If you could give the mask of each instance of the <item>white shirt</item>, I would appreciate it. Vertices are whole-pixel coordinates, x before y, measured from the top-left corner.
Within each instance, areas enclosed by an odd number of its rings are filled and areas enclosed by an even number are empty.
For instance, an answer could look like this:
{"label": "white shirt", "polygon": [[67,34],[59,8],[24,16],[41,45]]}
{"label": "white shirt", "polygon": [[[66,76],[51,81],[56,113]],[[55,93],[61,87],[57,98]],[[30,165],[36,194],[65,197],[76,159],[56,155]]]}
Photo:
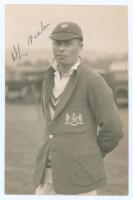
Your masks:
{"label": "white shirt", "polygon": [[[56,98],[60,96],[64,90],[70,78],[74,71],[75,70],[77,70],[80,64],[80,57],[77,62],[70,68],[70,70],[61,77],[57,67],[58,67],[58,64],[55,60],[52,64],[52,67],[55,69],[54,76],[55,74],[54,79],[54,83],[53,94],[55,97]],[[52,119],[53,119],[54,113],[55,112],[50,105],[49,103],[50,114]],[[57,104],[59,101],[58,99],[58,101]]]}

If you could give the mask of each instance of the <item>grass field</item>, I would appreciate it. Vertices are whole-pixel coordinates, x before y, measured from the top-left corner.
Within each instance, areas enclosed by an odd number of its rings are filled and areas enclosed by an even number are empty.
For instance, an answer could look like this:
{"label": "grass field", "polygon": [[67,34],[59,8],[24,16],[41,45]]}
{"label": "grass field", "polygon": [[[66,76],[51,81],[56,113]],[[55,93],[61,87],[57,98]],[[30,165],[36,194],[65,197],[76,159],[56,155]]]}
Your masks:
{"label": "grass field", "polygon": [[[5,194],[34,194],[34,187],[32,183],[32,172],[34,165],[35,158],[38,148],[40,142],[42,137],[43,131],[42,132],[43,126],[40,113],[39,106],[35,105],[6,104],[6,131],[5,138],[6,142],[5,147],[6,147],[5,152]],[[120,114],[124,127],[124,132],[125,136],[121,141],[118,147],[104,159],[105,163],[105,166],[108,182],[107,186],[99,190],[99,195],[128,195],[128,112],[127,108],[120,108]]]}

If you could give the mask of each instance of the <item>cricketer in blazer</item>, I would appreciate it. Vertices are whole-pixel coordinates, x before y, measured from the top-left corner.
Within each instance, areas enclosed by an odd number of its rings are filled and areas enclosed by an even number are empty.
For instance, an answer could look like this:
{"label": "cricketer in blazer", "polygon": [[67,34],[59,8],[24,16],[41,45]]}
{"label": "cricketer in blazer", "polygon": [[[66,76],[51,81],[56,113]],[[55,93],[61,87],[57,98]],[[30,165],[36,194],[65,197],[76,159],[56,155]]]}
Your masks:
{"label": "cricketer in blazer", "polygon": [[[85,65],[81,62],[78,70],[75,70],[70,79],[62,95],[55,112],[54,119],[51,121],[49,110],[49,96],[54,84],[54,69],[51,67],[46,71],[44,81],[42,95],[42,106],[43,110],[45,127],[44,134],[44,139],[37,156],[35,169],[34,172],[34,180],[36,187],[41,183],[44,183],[44,174],[46,167],[46,162],[49,152],[51,157],[53,178],[53,185],[56,193],[61,194],[74,194],[88,192],[102,187],[106,182],[103,160],[104,156],[111,151],[118,145],[119,141],[123,136],[122,131],[122,126],[120,120],[118,111],[114,101],[112,90],[107,85],[102,77],[97,73],[93,71],[90,67]],[[52,134],[54,138],[48,138]]]}

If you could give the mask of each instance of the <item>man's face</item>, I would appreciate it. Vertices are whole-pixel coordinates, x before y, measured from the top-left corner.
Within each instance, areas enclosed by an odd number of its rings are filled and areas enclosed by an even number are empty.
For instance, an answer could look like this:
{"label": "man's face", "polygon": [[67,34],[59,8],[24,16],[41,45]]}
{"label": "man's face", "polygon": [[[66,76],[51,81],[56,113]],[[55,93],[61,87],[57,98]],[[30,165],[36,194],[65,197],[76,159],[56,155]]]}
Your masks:
{"label": "man's face", "polygon": [[68,66],[72,65],[76,62],[78,57],[79,57],[80,50],[82,49],[82,42],[78,39],[72,39],[70,40],[63,40],[65,41],[57,40],[53,40],[52,42],[53,50],[55,58],[59,64],[66,66]]}

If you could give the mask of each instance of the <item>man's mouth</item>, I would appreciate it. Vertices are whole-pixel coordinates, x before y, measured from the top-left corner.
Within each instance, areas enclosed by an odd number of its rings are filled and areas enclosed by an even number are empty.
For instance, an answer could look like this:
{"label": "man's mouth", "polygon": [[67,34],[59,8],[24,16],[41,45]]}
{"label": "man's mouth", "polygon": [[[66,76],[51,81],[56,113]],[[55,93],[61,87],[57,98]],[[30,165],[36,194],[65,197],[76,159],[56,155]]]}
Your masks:
{"label": "man's mouth", "polygon": [[57,55],[57,57],[62,58],[67,58],[67,56],[65,55]]}

